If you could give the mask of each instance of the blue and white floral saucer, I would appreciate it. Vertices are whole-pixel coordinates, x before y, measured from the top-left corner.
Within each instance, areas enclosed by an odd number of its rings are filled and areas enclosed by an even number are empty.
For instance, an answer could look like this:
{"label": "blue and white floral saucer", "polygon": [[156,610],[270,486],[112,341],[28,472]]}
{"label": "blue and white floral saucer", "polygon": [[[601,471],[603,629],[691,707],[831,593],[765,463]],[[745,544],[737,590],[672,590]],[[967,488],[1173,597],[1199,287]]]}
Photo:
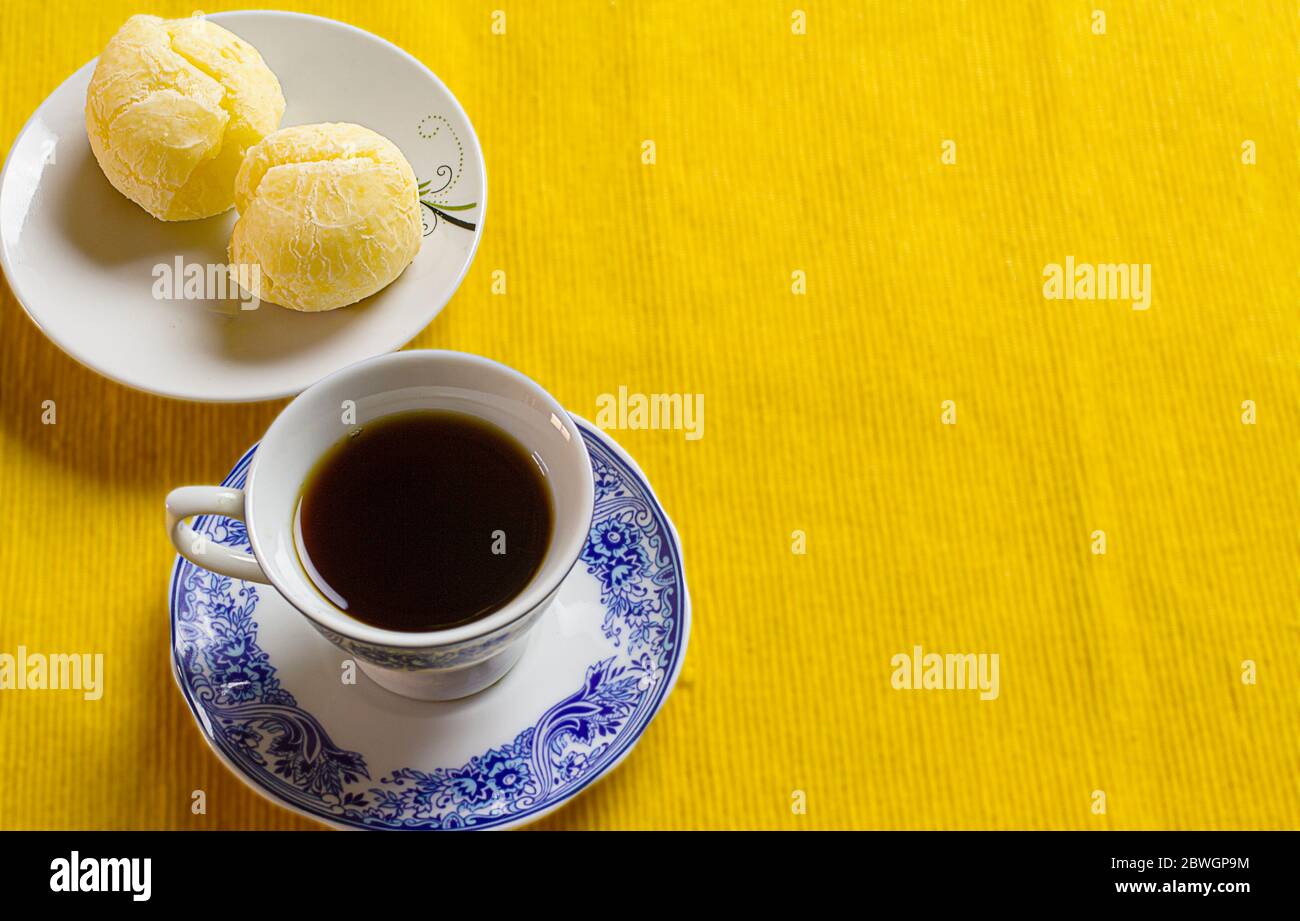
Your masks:
{"label": "blue and white floral saucer", "polygon": [[[690,629],[690,609],[678,536],[640,470],[622,449],[588,423],[578,420],[590,452],[596,483],[595,517],[588,542],[554,605],[532,632],[520,662],[499,683],[469,698],[440,704],[394,696],[371,682],[269,587],[225,578],[176,558],[170,592],[173,663],[178,683],[211,747],[234,772],[269,799],[310,817],[341,828],[403,830],[505,828],[530,822],[555,809],[612,769],[627,755],[665,701],[681,669]],[[195,528],[216,542],[247,547],[243,524],[209,515],[196,521]],[[255,447],[244,455],[223,483],[242,488]]]}

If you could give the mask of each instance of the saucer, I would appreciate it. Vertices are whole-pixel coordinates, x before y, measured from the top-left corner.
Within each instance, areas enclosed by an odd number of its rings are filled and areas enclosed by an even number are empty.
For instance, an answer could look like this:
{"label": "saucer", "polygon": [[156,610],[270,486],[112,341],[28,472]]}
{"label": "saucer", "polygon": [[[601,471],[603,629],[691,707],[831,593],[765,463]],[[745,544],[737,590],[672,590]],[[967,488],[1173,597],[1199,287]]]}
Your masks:
{"label": "saucer", "polygon": [[212,14],[208,18],[254,45],[280,80],[288,107],[280,127],[324,121],[357,122],[391,138],[409,159],[421,184],[425,235],[417,258],[392,285],[360,303],[326,313],[305,314],[267,303],[245,311],[236,294],[226,299],[185,299],[182,281],[186,266],[224,264],[235,211],[201,221],[159,222],[115,190],[101,172],[88,144],[82,111],[95,60],[74,73],[41,104],[13,144],[0,179],[0,263],[19,302],[48,337],[77,361],[120,383],[162,395],[201,401],[256,401],[294,395],[335,369],[399,348],[416,336],[442,309],[464,278],[479,243],[486,203],[485,163],[474,131],[456,98],[424,64],[385,40],[343,23],[298,13],[261,11]]}
{"label": "saucer", "polygon": [[[677,533],[635,462],[606,435],[575,416],[589,450],[595,481],[595,509],[589,539],[554,603],[531,633],[519,663],[494,685],[469,698],[437,704],[399,697],[374,684],[269,586],[232,580],[176,558],[170,588],[172,655],[176,678],[205,738],[226,765],[257,791],[294,811],[342,829],[425,830],[515,827],[554,810],[612,769],[627,755],[665,701],[680,671],[690,631],[690,608]],[[249,548],[245,527],[232,519],[204,516],[194,527],[215,542]],[[222,485],[242,488],[256,446],[241,458]]]}

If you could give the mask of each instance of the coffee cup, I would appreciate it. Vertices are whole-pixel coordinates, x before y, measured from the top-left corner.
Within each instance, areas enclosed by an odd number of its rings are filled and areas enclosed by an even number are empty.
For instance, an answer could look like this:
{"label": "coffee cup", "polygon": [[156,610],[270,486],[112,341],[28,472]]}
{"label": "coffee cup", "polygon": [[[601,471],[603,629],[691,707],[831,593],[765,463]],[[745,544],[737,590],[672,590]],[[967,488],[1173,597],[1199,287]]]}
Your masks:
{"label": "coffee cup", "polygon": [[[288,404],[268,428],[251,461],[244,489],[215,486],[187,486],[173,490],[166,499],[167,532],[178,553],[194,564],[231,578],[268,584],[321,634],[354,659],[362,671],[386,690],[420,700],[450,700],[474,694],[500,679],[521,657],[529,631],[552,603],[588,538],[594,506],[594,485],[589,455],[578,427],[557,401],[531,379],[497,362],[472,354],[434,350],[411,350],[384,355],[354,364],[320,380]],[[468,414],[505,432],[534,459],[550,492],[554,517],[552,537],[535,574],[513,598],[480,619],[438,630],[411,632],[383,629],[352,617],[323,594],[304,567],[295,543],[295,516],[303,485],[320,458],[353,430],[394,414],[424,410]],[[195,532],[186,519],[211,514],[243,521],[252,551],[215,543]]]}

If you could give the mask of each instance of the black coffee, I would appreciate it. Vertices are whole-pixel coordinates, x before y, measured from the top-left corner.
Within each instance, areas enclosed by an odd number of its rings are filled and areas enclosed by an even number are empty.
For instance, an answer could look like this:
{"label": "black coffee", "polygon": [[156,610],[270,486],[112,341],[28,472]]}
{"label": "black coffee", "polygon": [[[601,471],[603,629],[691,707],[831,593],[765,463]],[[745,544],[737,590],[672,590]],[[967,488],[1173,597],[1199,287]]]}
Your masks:
{"label": "black coffee", "polygon": [[550,542],[554,516],[550,491],[536,462],[514,438],[490,423],[454,412],[417,411],[395,414],[364,425],[327,451],[308,476],[299,502],[296,539],[302,564],[320,591],[336,605],[360,621],[386,630],[422,632],[460,625],[487,616],[517,596],[537,573]]}

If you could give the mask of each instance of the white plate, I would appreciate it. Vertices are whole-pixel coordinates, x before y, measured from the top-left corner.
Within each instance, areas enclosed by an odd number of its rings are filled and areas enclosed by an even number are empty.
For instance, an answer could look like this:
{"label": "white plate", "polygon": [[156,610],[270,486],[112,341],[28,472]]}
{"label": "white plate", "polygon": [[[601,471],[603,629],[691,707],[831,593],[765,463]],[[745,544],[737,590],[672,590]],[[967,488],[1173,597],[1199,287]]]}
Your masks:
{"label": "white plate", "polygon": [[[125,385],[172,397],[206,401],[256,401],[293,395],[340,367],[399,348],[419,333],[441,310],[462,281],[478,246],[486,203],[485,165],[473,128],[455,97],[425,65],[385,40],[340,22],[294,13],[258,11],[215,14],[207,17],[253,44],[279,78],[288,106],[281,126],[326,121],[356,122],[375,130],[396,142],[429,190],[423,200],[453,207],[441,217],[428,207],[421,253],[394,284],[359,304],[323,314],[304,314],[268,304],[242,311],[238,300],[158,300],[154,295],[157,265],[224,264],[234,211],[204,221],[158,222],[111,187],[93,158],[84,127],[84,95],[96,61],[84,65],[45,100],[16,139],[0,178],[0,263],[19,302],[50,339],[79,362]],[[445,220],[446,215],[475,226],[472,231]]]}
{"label": "white plate", "polygon": [[[595,484],[595,509],[588,541],[553,605],[533,629],[519,663],[498,683],[466,699],[440,703],[414,701],[385,691],[355,669],[355,683],[344,682],[346,654],[326,640],[271,588],[212,574],[177,556],[169,596],[174,674],[205,738],[227,766],[254,789],[281,805],[336,827],[393,830],[440,830],[511,827],[539,819],[605,775],[629,753],[667,698],[681,669],[690,632],[690,608],[677,533],[636,464],[607,436],[575,417],[590,452]],[[248,538],[241,522],[205,515],[194,527],[215,542],[248,548]],[[254,448],[235,465],[224,485],[242,488]]]}

